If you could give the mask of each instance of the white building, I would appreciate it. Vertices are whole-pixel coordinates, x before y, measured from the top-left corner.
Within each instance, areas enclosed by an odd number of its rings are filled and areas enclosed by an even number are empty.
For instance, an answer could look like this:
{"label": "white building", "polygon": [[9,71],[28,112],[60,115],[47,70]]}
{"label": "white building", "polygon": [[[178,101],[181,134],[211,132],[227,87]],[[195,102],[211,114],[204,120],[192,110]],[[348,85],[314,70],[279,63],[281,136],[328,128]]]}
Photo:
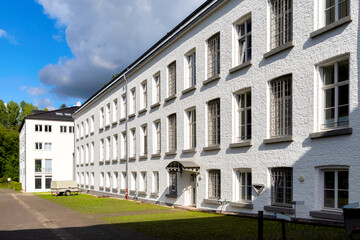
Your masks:
{"label": "white building", "polygon": [[295,217],[294,201],[304,201],[304,205],[296,207],[297,218],[342,220],[341,206],[360,200],[360,162],[360,130],[358,58],[359,32],[359,1],[335,0],[333,5],[326,5],[326,0],[306,1],[276,0],[263,1],[245,0],[208,0],[112,81],[85,102],[75,114],[76,137],[75,148],[77,182],[84,188],[105,194],[126,195],[127,188],[131,198],[136,197],[148,201],[191,206],[203,209],[255,214],[263,209],[267,215],[280,211]]}
{"label": "white building", "polygon": [[52,180],[74,180],[74,122],[72,115],[79,107],[72,107],[51,111],[33,111],[32,115],[26,116],[23,121],[19,131],[19,167],[20,181],[22,184],[22,189],[27,192],[41,192],[50,190],[50,184]]}

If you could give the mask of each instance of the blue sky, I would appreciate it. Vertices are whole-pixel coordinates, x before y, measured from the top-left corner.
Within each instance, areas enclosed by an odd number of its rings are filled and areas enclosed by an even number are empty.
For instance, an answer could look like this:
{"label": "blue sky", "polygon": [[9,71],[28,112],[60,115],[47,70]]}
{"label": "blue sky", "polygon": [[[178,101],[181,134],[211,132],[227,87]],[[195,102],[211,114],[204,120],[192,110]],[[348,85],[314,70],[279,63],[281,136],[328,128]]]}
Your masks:
{"label": "blue sky", "polygon": [[121,71],[184,18],[199,6],[205,0],[181,0],[175,1],[159,0],[14,0],[2,0],[0,11],[0,97],[5,103],[12,100],[19,103],[23,100],[36,105],[40,108],[58,108],[63,102],[70,106],[84,101],[110,80],[111,76]]}

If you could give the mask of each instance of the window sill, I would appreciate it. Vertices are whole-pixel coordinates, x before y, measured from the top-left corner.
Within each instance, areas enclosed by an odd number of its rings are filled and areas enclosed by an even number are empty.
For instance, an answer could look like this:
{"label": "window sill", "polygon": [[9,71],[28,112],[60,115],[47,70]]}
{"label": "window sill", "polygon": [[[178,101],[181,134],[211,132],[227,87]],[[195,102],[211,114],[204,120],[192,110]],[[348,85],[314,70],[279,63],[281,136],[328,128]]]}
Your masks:
{"label": "window sill", "polygon": [[126,191],[126,189],[120,189],[120,193],[125,193]]}
{"label": "window sill", "polygon": [[170,156],[177,155],[177,151],[168,151],[170,152],[165,152],[165,156]]}
{"label": "window sill", "polygon": [[203,82],[203,85],[206,85],[212,82],[220,79],[221,78],[220,74],[213,76],[209,78]]}
{"label": "window sill", "polygon": [[159,195],[159,193],[151,193],[150,196],[153,197],[158,197]]}
{"label": "window sill", "polygon": [[147,195],[147,192],[145,191],[138,191],[138,195],[144,195],[142,196]]}
{"label": "window sill", "polygon": [[100,127],[99,130],[99,131],[103,131],[104,129],[104,127]]}
{"label": "window sill", "polygon": [[143,109],[138,111],[138,113],[139,115],[144,113],[148,111],[147,110],[146,108]]}
{"label": "window sill", "polygon": [[134,157],[129,157],[129,160],[134,161],[132,160],[136,160],[136,156],[132,156]]}
{"label": "window sill", "polygon": [[138,191],[134,190],[130,190],[129,192],[130,194],[134,194]]}
{"label": "window sill", "polygon": [[152,109],[153,109],[160,106],[160,102],[158,102],[153,104],[149,107]]}
{"label": "window sill", "polygon": [[120,162],[121,160],[122,162],[127,160],[125,159],[127,158],[120,158]]}
{"label": "window sill", "polygon": [[104,160],[100,160],[99,162],[100,164],[104,164]]}
{"label": "window sill", "polygon": [[160,158],[161,156],[161,154],[159,153],[155,153],[157,154],[153,154],[152,153],[151,158]]}
{"label": "window sill", "polygon": [[118,192],[118,189],[116,188],[112,188],[112,192]]}
{"label": "window sill", "polygon": [[254,143],[250,140],[246,140],[248,141],[237,142],[239,143],[233,143],[229,144],[229,147],[232,148],[238,148],[247,147],[251,147],[253,144]]}
{"label": "window sill", "polygon": [[215,199],[204,199],[203,201],[206,203],[218,205],[221,205],[221,202],[219,200]]}
{"label": "window sill", "polygon": [[351,135],[352,133],[352,128],[338,128],[340,129],[335,129],[319,132],[310,133],[309,138],[312,139],[323,138],[337,136],[347,135]]}
{"label": "window sill", "polygon": [[77,143],[79,140],[80,139],[76,139]]}
{"label": "window sill", "polygon": [[93,130],[90,134],[90,135],[94,135],[94,131]]}
{"label": "window sill", "polygon": [[110,124],[106,124],[105,127],[106,128],[110,128]]}
{"label": "window sill", "polygon": [[229,71],[230,74],[234,73],[243,69],[251,66],[252,64],[252,60],[248,61],[232,68]]}
{"label": "window sill", "polygon": [[106,187],[105,189],[106,191],[110,191],[112,189],[110,187]]}
{"label": "window sill", "polygon": [[108,163],[110,162],[110,159],[106,159],[105,162]]}
{"label": "window sill", "polygon": [[204,146],[203,151],[216,151],[221,150],[221,146],[219,145],[215,145],[213,146],[205,147]]}
{"label": "window sill", "polygon": [[188,88],[183,90],[182,93],[183,95],[195,90],[196,90],[196,85],[195,85],[193,86],[192,86]]}
{"label": "window sill", "polygon": [[126,120],[126,117],[121,118],[120,121],[119,119],[120,123]]}
{"label": "window sill", "polygon": [[347,23],[350,23],[352,21],[352,17],[353,16],[349,15],[337,21],[323,27],[310,33],[310,37],[313,38],[314,38],[325,33],[337,28]]}
{"label": "window sill", "polygon": [[135,117],[135,113],[133,113],[129,115],[128,118],[131,119],[129,118],[134,118]]}
{"label": "window sill", "polygon": [[165,197],[170,198],[178,198],[178,195],[176,194],[165,194]]}
{"label": "window sill", "polygon": [[292,135],[290,136],[278,137],[276,138],[264,139],[264,144],[273,144],[278,143],[289,142],[293,142],[294,140],[293,136]]}
{"label": "window sill", "polygon": [[83,140],[84,138],[85,137],[81,137],[80,140]]}
{"label": "window sill", "polygon": [[143,159],[147,159],[148,157],[148,155],[142,155],[138,158]]}
{"label": "window sill", "polygon": [[267,211],[272,212],[283,213],[294,214],[295,212],[296,211],[292,208],[283,207],[279,206],[264,206],[264,210]]}
{"label": "window sill", "polygon": [[327,219],[338,220],[343,221],[344,219],[344,215],[343,217],[342,212],[336,212],[320,210],[318,211],[310,211],[309,214],[311,217],[318,218]]}
{"label": "window sill", "polygon": [[86,138],[90,135],[88,134],[86,134],[85,137]]}
{"label": "window sill", "polygon": [[264,58],[267,58],[272,56],[276,54],[286,50],[294,47],[295,46],[295,42],[293,41],[289,41],[291,42],[288,42],[282,45],[275,48],[264,54]]}
{"label": "window sill", "polygon": [[118,162],[118,158],[113,158],[115,159],[112,159],[113,164],[114,163]]}
{"label": "window sill", "polygon": [[93,191],[94,187],[93,185],[89,187],[91,188],[89,189],[92,189]]}
{"label": "window sill", "polygon": [[168,102],[174,99],[176,99],[177,95],[175,94],[172,95],[168,97],[163,101]]}
{"label": "window sill", "polygon": [[191,148],[193,149],[188,149],[182,150],[183,155],[184,154],[195,153],[197,152],[196,149],[197,148]]}
{"label": "window sill", "polygon": [[94,164],[94,162],[90,163],[91,166],[95,165]]}
{"label": "window sill", "polygon": [[229,204],[231,207],[242,208],[253,209],[253,205],[252,203],[236,202],[229,202]]}
{"label": "window sill", "polygon": [[117,121],[113,121],[115,122],[112,122],[112,126],[117,125]]}
{"label": "window sill", "polygon": [[104,187],[99,187],[100,192],[101,191],[104,190]]}

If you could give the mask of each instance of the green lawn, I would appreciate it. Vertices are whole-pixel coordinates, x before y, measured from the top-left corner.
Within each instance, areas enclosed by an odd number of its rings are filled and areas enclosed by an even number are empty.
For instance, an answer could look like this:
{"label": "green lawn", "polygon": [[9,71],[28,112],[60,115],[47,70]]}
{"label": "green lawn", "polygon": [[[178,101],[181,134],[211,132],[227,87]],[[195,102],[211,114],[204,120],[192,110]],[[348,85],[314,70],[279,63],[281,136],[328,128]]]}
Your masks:
{"label": "green lawn", "polygon": [[[221,215],[201,212],[179,211],[170,211],[170,208],[151,204],[142,204],[137,202],[121,200],[109,198],[98,198],[84,194],[67,197],[55,197],[49,194],[45,195],[38,195],[38,196],[57,203],[86,214],[92,214],[104,221],[110,223],[115,224],[121,227],[144,233],[144,234],[162,239],[189,239],[193,240],[198,239],[257,239],[257,219],[251,218]],[[343,228],[318,226],[290,222],[286,224],[286,231],[287,239],[347,239]],[[281,222],[266,220],[264,223],[264,239],[281,239]],[[169,211],[153,213],[153,210],[167,210]],[[360,239],[360,235],[356,235],[353,239]],[[113,213],[118,213],[122,216],[114,216]],[[138,212],[138,214],[128,213],[129,212]],[[107,216],[104,214],[112,214]]]}
{"label": "green lawn", "polygon": [[169,208],[152,204],[143,204],[136,202],[117,199],[107,198],[97,198],[93,196],[84,194],[75,195],[67,197],[68,196],[60,196],[56,197],[50,194],[35,194],[40,197],[56,203],[58,203],[67,207],[86,214],[105,214],[114,213],[131,212],[135,212],[151,210],[158,210],[169,209]]}

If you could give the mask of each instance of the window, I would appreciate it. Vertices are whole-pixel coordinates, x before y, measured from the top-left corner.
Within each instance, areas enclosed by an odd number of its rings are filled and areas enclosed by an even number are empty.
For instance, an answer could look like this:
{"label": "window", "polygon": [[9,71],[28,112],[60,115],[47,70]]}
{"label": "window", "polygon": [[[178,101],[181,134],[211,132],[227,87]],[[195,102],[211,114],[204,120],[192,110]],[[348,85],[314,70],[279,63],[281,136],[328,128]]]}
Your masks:
{"label": "window", "polygon": [[126,136],[126,132],[123,132],[121,136],[122,136],[121,147],[121,158],[124,159],[126,158],[127,152]]}
{"label": "window", "polygon": [[35,127],[35,131],[38,132],[42,132],[42,125],[40,125],[36,124]]}
{"label": "window", "polygon": [[105,160],[108,161],[110,161],[110,137],[107,137],[106,140],[106,156]]}
{"label": "window", "polygon": [[47,173],[51,173],[52,171],[52,159],[45,159],[45,172]]}
{"label": "window", "polygon": [[[82,138],[85,134],[85,129],[84,122],[82,122],[81,125],[81,136]],[[66,133],[66,130],[65,131]]]}
{"label": "window", "polygon": [[155,154],[159,154],[161,151],[161,127],[160,120],[158,120],[154,122],[154,130],[153,134],[154,138],[153,143],[153,153]]}
{"label": "window", "polygon": [[38,150],[42,150],[43,148],[42,147],[42,143],[35,143],[35,149]]}
{"label": "window", "polygon": [[100,110],[100,128],[103,128],[105,124],[105,116],[104,109],[103,106]]}
{"label": "window", "polygon": [[168,97],[173,96],[176,94],[176,62],[172,62],[168,67]]}
{"label": "window", "polygon": [[100,142],[100,162],[103,162],[105,157],[104,154],[105,154],[105,150],[104,147],[105,149],[104,139],[101,139]]}
{"label": "window", "polygon": [[[89,119],[86,119],[86,122],[85,127],[86,125],[85,130],[85,134],[88,135],[89,133],[90,124],[89,123]],[[69,127],[69,132],[71,132],[70,129],[72,127]]]}
{"label": "window", "polygon": [[185,88],[189,88],[195,86],[196,84],[196,54],[195,50],[185,56],[187,68],[185,69],[186,71],[186,75],[185,80],[186,78],[185,84]]}
{"label": "window", "polygon": [[42,160],[40,159],[36,159],[35,162],[35,172],[42,172]]}
{"label": "window", "polygon": [[109,102],[106,106],[105,121],[105,126],[106,126],[110,125],[110,104]]}
{"label": "window", "polygon": [[345,126],[349,126],[349,60],[345,60],[322,68],[323,92],[324,105],[323,106],[324,109],[323,116],[324,119],[322,128],[325,129]]}
{"label": "window", "polygon": [[89,184],[89,174],[87,171],[85,174],[85,185],[88,186]]}
{"label": "window", "polygon": [[130,156],[134,158],[136,157],[136,129],[132,129],[131,130],[130,129],[132,138],[131,145],[131,149]]}
{"label": "window", "polygon": [[220,145],[220,99],[216,99],[209,102],[208,103],[208,146],[213,146]]}
{"label": "window", "polygon": [[101,172],[100,175],[99,187],[102,188],[104,187],[104,172]]}
{"label": "window", "polygon": [[236,141],[239,142],[252,139],[251,138],[251,92],[252,91],[248,90],[247,91],[243,91],[235,94],[236,106],[235,118],[236,132]]}
{"label": "window", "polygon": [[47,132],[52,132],[52,126],[50,125],[44,125],[44,131]]}
{"label": "window", "polygon": [[89,144],[86,144],[85,151],[85,163],[88,164],[89,162]]}
{"label": "window", "polygon": [[105,186],[108,190],[110,187],[110,183],[111,185],[110,180],[110,172],[107,172],[106,175],[105,182]]}
{"label": "window", "polygon": [[94,142],[92,142],[90,146],[90,163],[94,163]]}
{"label": "window", "polygon": [[273,49],[286,43],[292,41],[292,0],[270,0],[271,8],[270,12],[271,14],[271,29],[270,33],[271,35],[270,48]]}
{"label": "window", "polygon": [[118,185],[118,174],[119,173],[115,172],[113,174],[112,181],[113,179],[112,183],[112,187],[113,189],[117,189]]}
{"label": "window", "polygon": [[79,147],[77,147],[76,154],[76,164],[79,164],[80,162],[80,151]]}
{"label": "window", "polygon": [[342,209],[343,206],[348,204],[349,196],[349,174],[348,170],[324,170],[323,173],[324,188],[323,193],[323,207],[333,209]]}
{"label": "window", "polygon": [[79,139],[80,135],[80,130],[79,125],[77,125],[76,132],[76,138]]}
{"label": "window", "polygon": [[153,76],[153,101],[154,105],[155,103],[159,103],[161,99],[160,98],[161,94],[160,96],[160,73],[159,73]]}
{"label": "window", "polygon": [[69,133],[74,133],[74,127],[73,126],[69,126]]}
{"label": "window", "polygon": [[142,128],[142,155],[147,155],[148,151],[148,140],[147,125],[143,125]]}
{"label": "window", "polygon": [[84,150],[84,146],[81,146],[81,164],[84,164],[85,154]]}
{"label": "window", "polygon": [[35,189],[42,189],[42,180],[41,176],[35,176]]}
{"label": "window", "polygon": [[91,122],[90,120],[91,125],[90,123],[90,130],[92,134],[94,131],[94,115],[91,116]]}
{"label": "window", "polygon": [[90,185],[93,186],[94,186],[95,178],[95,174],[93,171],[90,176]]}
{"label": "window", "polygon": [[323,25],[327,25],[339,20],[349,15],[349,5],[350,1],[348,0],[324,0],[324,20],[325,24]]}
{"label": "window", "polygon": [[186,113],[186,120],[187,126],[185,126],[186,132],[187,140],[185,143],[185,145],[187,149],[192,149],[196,148],[196,111],[193,107],[193,109],[187,110]]}
{"label": "window", "polygon": [[136,191],[137,189],[137,172],[132,172],[131,175],[131,189],[132,191]]}
{"label": "window", "polygon": [[208,175],[209,173],[208,184],[208,195],[209,199],[220,199],[221,197],[221,179],[220,170],[209,170]]}
{"label": "window", "polygon": [[[60,126],[60,132],[62,133],[66,133],[67,131],[67,127],[65,126]],[[81,130],[81,136],[83,136],[83,123],[82,125],[82,130],[81,128],[82,132]]]}
{"label": "window", "polygon": [[126,94],[123,94],[121,98],[122,103],[122,107],[121,118],[125,118],[126,116]]}
{"label": "window", "polygon": [[177,195],[177,173],[175,172],[169,172],[169,194],[172,195]]}
{"label": "window", "polygon": [[52,143],[45,143],[44,145],[44,149],[50,151],[52,150]]}
{"label": "window", "polygon": [[292,201],[292,169],[290,168],[275,168],[271,169],[271,197],[272,205],[276,205],[285,206],[291,207]]}
{"label": "window", "polygon": [[136,112],[136,90],[134,87],[131,91],[131,97],[132,97],[131,101],[130,114],[135,114]]}
{"label": "window", "polygon": [[159,172],[155,171],[154,173],[153,171],[153,188],[152,192],[155,193],[159,193]]}
{"label": "window", "polygon": [[169,137],[168,144],[168,150],[169,152],[178,150],[177,149],[177,137],[176,120],[176,114],[173,114],[168,117],[168,139]]}
{"label": "window", "polygon": [[251,30],[252,32],[251,26],[252,28],[251,22],[251,18],[242,21],[238,24],[235,26],[237,35],[236,54],[236,65],[239,65],[246,62],[250,61],[252,57],[252,45]]}
{"label": "window", "polygon": [[112,158],[113,160],[117,160],[118,156],[118,136],[117,134],[113,136],[113,147],[112,154],[113,154]]}
{"label": "window", "polygon": [[217,33],[217,34],[213,36],[209,39],[207,41],[207,78],[210,78],[220,74],[220,33]]}
{"label": "window", "polygon": [[252,176],[250,171],[238,170],[236,171],[237,183],[238,183],[237,190],[237,201],[244,202],[253,200],[252,199]]}
{"label": "window", "polygon": [[270,137],[273,138],[292,135],[292,88],[291,75],[271,81],[270,94],[270,99],[271,97],[270,104],[271,105],[270,112]]}
{"label": "window", "polygon": [[51,188],[51,184],[52,178],[51,176],[45,176],[45,187],[46,189],[50,189]]}
{"label": "window", "polygon": [[121,179],[121,183],[120,181],[121,184],[120,188],[123,189],[127,188],[126,187],[126,182],[127,176],[126,172],[122,172],[121,177],[122,175]]}
{"label": "window", "polygon": [[141,86],[141,102],[140,102],[141,104],[140,109],[144,109],[147,108],[147,83],[146,81],[142,83]]}
{"label": "window", "polygon": [[140,175],[141,176],[140,189],[138,190],[145,192],[147,191],[147,173],[145,172],[141,172]]}
{"label": "window", "polygon": [[113,108],[112,121],[113,123],[117,122],[118,110],[118,101],[119,100],[115,99],[113,101]]}

